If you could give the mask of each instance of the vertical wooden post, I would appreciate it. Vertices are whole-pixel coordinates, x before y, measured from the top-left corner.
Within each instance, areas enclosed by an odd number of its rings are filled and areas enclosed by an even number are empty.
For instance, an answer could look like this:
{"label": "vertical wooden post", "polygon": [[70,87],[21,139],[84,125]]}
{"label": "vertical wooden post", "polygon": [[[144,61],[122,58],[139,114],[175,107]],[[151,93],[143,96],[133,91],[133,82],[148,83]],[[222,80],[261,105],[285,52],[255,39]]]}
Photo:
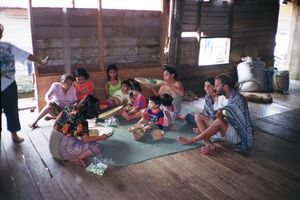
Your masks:
{"label": "vertical wooden post", "polygon": [[[36,52],[34,48],[35,46],[36,37],[35,34],[35,28],[33,20],[32,11],[32,0],[28,0],[28,16],[30,23],[31,28],[32,44],[33,50],[33,54],[36,55]],[[34,65],[34,72],[36,76],[37,74],[38,76],[39,72],[35,64]]]}
{"label": "vertical wooden post", "polygon": [[300,5],[296,2],[298,1],[294,1],[292,7],[293,5],[291,25],[290,31],[289,48],[287,61],[287,65],[289,69],[290,73],[290,77],[293,79],[300,80],[300,53],[299,55],[300,47],[299,48],[300,40]]}
{"label": "vertical wooden post", "polygon": [[170,33],[169,52],[168,64],[175,67],[178,73],[179,79],[180,77],[180,57],[181,49],[180,51],[181,45],[181,39],[182,25],[183,13],[184,1],[180,0],[172,0],[171,12]]}
{"label": "vertical wooden post", "polygon": [[99,42],[98,46],[99,50],[99,67],[101,71],[104,71],[104,41],[103,24],[103,19],[102,4],[102,0],[99,0],[98,7],[98,40]]}
{"label": "vertical wooden post", "polygon": [[69,33],[68,12],[66,11],[68,11],[66,6],[64,6],[63,9],[63,29],[64,47],[63,51],[64,53],[64,67],[65,73],[71,73],[71,51]]}
{"label": "vertical wooden post", "polygon": [[[28,0],[28,17],[30,21],[31,31],[32,43],[33,55],[36,55],[35,45],[36,41],[36,35],[34,23],[33,18],[32,4],[32,0]],[[37,66],[34,64],[33,63],[34,67],[33,79],[34,85],[34,94],[35,98],[37,101],[37,107],[38,111],[41,111],[42,107],[43,108],[41,104],[39,102],[39,91],[37,86],[37,82],[36,78],[39,74],[39,72]]]}
{"label": "vertical wooden post", "polygon": [[167,44],[168,32],[168,28],[169,10],[169,5],[168,0],[161,0],[161,16],[160,14],[161,26],[160,43],[160,66],[163,67],[164,65],[165,60],[164,55],[164,50]]}

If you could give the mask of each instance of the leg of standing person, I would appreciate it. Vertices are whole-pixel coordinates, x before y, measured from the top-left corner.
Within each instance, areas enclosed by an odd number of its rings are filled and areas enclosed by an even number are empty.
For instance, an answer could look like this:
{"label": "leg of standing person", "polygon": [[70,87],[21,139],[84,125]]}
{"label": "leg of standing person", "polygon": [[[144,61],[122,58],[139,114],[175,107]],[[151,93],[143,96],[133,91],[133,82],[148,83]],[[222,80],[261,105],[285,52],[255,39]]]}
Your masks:
{"label": "leg of standing person", "polygon": [[18,111],[18,102],[17,87],[16,82],[14,82],[9,86],[5,89],[5,90],[1,92],[1,108],[4,112],[6,117],[7,123],[7,128],[11,133],[12,140],[16,143],[21,143],[25,140],[17,135],[17,131],[21,130]]}

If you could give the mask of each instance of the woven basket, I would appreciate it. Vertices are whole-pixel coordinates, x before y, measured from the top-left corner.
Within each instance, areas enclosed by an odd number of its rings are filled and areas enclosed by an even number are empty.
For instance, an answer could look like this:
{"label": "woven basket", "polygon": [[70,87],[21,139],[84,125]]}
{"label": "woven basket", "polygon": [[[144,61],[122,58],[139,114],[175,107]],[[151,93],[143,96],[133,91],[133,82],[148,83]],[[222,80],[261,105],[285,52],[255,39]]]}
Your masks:
{"label": "woven basket", "polygon": [[151,132],[152,138],[154,141],[161,140],[163,138],[164,134],[165,134],[163,130],[157,129],[153,129]]}
{"label": "woven basket", "polygon": [[135,140],[138,140],[144,137],[145,131],[144,133],[143,125],[139,124],[136,124],[130,128],[129,131],[132,135]]}
{"label": "woven basket", "polygon": [[[158,87],[164,84],[164,81],[157,79],[138,77],[136,77],[135,80],[146,87],[146,88],[151,89],[156,88],[154,87]],[[153,80],[155,82],[149,82],[149,80]]]}

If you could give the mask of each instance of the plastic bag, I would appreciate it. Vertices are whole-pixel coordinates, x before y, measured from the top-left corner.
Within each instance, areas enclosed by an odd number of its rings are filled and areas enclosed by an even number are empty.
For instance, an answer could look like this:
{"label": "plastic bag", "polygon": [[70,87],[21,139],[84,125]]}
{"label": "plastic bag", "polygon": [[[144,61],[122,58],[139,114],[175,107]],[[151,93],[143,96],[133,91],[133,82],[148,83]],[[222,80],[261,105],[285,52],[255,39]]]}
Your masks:
{"label": "plastic bag", "polygon": [[111,126],[117,126],[118,124],[118,119],[113,116],[107,119],[105,119],[104,123],[106,124],[104,125]]}
{"label": "plastic bag", "polygon": [[101,155],[97,155],[99,156],[95,156],[90,164],[86,167],[86,171],[97,175],[100,176],[102,176],[107,168],[111,161],[111,159],[110,158],[106,158]]}

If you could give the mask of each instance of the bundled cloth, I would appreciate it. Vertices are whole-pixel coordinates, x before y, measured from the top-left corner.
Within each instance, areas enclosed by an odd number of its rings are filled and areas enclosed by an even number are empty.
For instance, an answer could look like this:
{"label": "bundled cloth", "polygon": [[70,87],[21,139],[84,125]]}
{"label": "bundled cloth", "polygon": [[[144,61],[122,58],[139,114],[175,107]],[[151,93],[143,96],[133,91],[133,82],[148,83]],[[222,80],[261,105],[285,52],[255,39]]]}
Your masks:
{"label": "bundled cloth", "polygon": [[222,110],[226,110],[227,114],[226,118],[227,120],[237,131],[238,136],[242,139],[241,140],[235,147],[235,150],[240,151],[249,150],[253,147],[254,137],[253,130],[251,121],[247,102],[244,96],[243,96],[239,93],[237,91],[233,90],[230,94],[227,106],[223,107]]}

